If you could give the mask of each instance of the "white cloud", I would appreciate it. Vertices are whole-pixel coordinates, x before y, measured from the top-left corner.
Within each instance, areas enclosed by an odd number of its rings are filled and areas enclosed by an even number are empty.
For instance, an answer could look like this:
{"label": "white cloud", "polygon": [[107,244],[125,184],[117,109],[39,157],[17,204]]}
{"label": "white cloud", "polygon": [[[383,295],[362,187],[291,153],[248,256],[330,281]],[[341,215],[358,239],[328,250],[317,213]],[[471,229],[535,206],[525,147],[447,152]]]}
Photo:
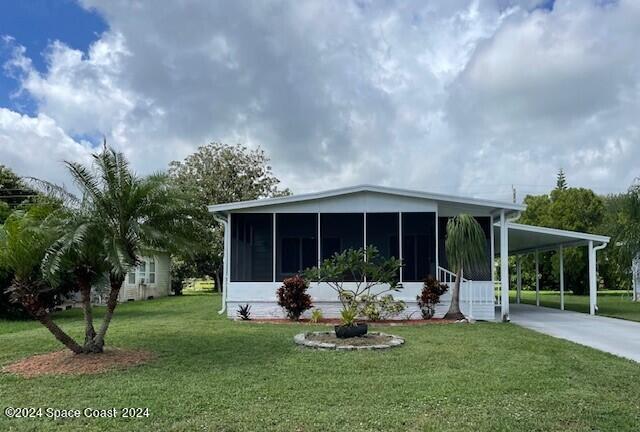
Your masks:
{"label": "white cloud", "polygon": [[[84,5],[96,9],[109,22],[109,28],[85,54],[56,41],[47,52],[47,73],[38,73],[18,45],[9,69],[20,76],[23,90],[37,100],[40,115],[68,136],[107,136],[110,142],[125,150],[141,173],[164,168],[169,160],[179,159],[208,141],[217,140],[261,146],[272,156],[275,171],[293,190],[302,191],[362,182],[371,182],[508,199],[511,184],[550,184],[558,167],[563,166],[574,184],[621,190],[637,175],[639,98],[640,64],[636,42],[640,32],[640,12],[636,2],[626,1],[604,5],[589,1],[557,1],[552,11],[535,9],[536,2],[458,0],[453,2],[281,1],[171,3],[159,8],[155,2],[97,2],[85,0]],[[7,135],[7,147],[17,147],[18,140]],[[24,169],[37,162],[22,159]]]}
{"label": "white cloud", "polygon": [[10,167],[20,176],[33,176],[50,180],[67,187],[72,188],[63,165],[64,160],[89,163],[90,159],[88,143],[79,143],[70,138],[51,118],[44,114],[40,114],[36,117],[31,117],[19,114],[5,108],[0,108],[0,145],[1,163]]}

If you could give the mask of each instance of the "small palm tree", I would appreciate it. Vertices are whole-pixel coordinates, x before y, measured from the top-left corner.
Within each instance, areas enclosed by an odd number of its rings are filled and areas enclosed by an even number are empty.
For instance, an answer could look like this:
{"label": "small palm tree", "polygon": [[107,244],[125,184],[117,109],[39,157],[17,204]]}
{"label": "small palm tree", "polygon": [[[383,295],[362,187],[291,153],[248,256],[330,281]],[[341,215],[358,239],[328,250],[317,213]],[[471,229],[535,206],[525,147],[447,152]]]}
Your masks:
{"label": "small palm tree", "polygon": [[445,245],[448,263],[456,273],[456,280],[452,292],[452,297],[450,307],[444,318],[456,320],[465,319],[464,315],[460,312],[459,300],[460,284],[465,270],[474,270],[485,262],[486,258],[486,240],[483,230],[474,217],[467,214],[461,214],[447,221],[447,235]]}
{"label": "small palm tree", "polygon": [[47,280],[41,270],[41,263],[48,249],[55,240],[55,233],[48,229],[44,221],[55,209],[48,205],[35,205],[27,211],[17,211],[11,214],[4,225],[0,226],[0,267],[11,272],[14,276],[8,289],[11,300],[22,305],[30,314],[44,325],[54,336],[58,340],[76,354],[83,352],[82,347],[78,344],[52,320],[49,310],[51,296],[63,291],[53,287]]}
{"label": "small palm tree", "polygon": [[[81,193],[81,198],[75,198],[54,185],[45,185],[49,190],[64,198],[67,205],[64,211],[59,212],[49,221],[57,235],[55,241],[49,249],[42,263],[43,272],[52,283],[58,283],[65,278],[72,278],[77,290],[81,293],[85,322],[85,343],[82,351],[98,353],[103,351],[106,335],[117,305],[117,299],[127,272],[138,265],[141,257],[148,248],[165,250],[169,252],[192,250],[198,245],[193,233],[201,232],[197,221],[203,219],[199,213],[204,209],[197,208],[169,182],[168,177],[162,174],[155,174],[145,178],[135,176],[123,155],[108,148],[105,144],[102,152],[93,155],[94,169],[78,163],[66,162],[67,167]],[[106,312],[101,325],[95,330],[91,305],[91,288],[102,280],[108,281],[109,289]]]}
{"label": "small palm tree", "polygon": [[[117,299],[127,272],[140,263],[140,258],[148,247],[172,251],[189,249],[197,245],[192,233],[198,232],[197,221],[202,219],[196,216],[202,209],[195,208],[187,197],[175,188],[165,174],[155,174],[145,178],[135,176],[124,155],[108,148],[105,143],[103,151],[93,155],[95,171],[81,164],[66,162],[67,166],[82,195],[82,211],[77,212],[76,220],[70,224],[72,235],[66,235],[58,245],[58,250],[73,254],[81,259],[76,260],[76,269],[84,267],[92,269],[94,275],[100,274],[105,266],[110,288],[107,301],[107,309],[102,323],[97,332],[87,323],[87,335],[93,334],[88,347],[94,352],[102,352],[105,338],[117,304]],[[78,226],[85,235],[77,235]]]}

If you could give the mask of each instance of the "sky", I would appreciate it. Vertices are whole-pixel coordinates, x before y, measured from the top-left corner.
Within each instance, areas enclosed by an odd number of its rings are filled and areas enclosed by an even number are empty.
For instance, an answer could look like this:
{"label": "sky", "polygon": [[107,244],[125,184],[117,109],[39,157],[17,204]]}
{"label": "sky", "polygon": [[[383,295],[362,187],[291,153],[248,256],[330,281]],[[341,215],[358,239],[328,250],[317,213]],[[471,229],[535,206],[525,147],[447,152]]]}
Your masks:
{"label": "sky", "polygon": [[570,186],[589,187],[602,194],[623,192],[640,174],[640,0],[456,0],[446,1],[318,0],[166,1],[32,0],[15,2],[0,0],[0,162],[23,176],[34,176],[70,186],[62,160],[87,162],[103,140],[126,154],[140,176],[165,169],[171,160],[181,160],[201,146],[214,141],[262,148],[270,157],[273,170],[284,186],[300,193],[365,183],[511,201],[513,184],[519,197],[547,192],[554,186],[557,169],[564,169]]}

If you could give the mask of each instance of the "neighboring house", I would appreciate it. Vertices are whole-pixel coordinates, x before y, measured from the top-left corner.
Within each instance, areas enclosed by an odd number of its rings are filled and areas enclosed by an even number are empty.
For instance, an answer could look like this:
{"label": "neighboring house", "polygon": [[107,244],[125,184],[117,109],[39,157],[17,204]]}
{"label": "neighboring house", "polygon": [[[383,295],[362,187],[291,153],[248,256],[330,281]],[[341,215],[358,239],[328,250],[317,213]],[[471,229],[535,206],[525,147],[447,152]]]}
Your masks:
{"label": "neighboring house", "polygon": [[[453,269],[448,268],[445,250],[445,232],[448,219],[462,213],[472,214],[484,229],[487,245],[487,263],[475,273],[466,273],[461,290],[461,310],[477,319],[490,320],[494,318],[495,308],[493,257],[500,251],[502,271],[499,279],[501,283],[501,315],[508,320],[509,255],[517,256],[554,249],[562,252],[563,247],[589,246],[590,267],[591,313],[596,311],[595,264],[596,250],[607,245],[608,237],[524,225],[511,222],[525,209],[522,205],[377,186],[363,185],[329,191],[208,206],[210,211],[225,227],[224,254],[223,309],[233,318],[239,305],[250,303],[253,317],[281,317],[285,314],[277,304],[276,291],[283,279],[315,265],[336,253],[349,248],[361,248],[367,245],[374,245],[383,257],[398,257],[404,262],[399,276],[403,289],[393,295],[408,304],[407,314],[417,313],[416,295],[421,291],[423,278],[431,274],[450,284],[454,280]],[[315,307],[321,309],[325,317],[337,317],[340,307],[336,294],[327,284],[312,283],[309,290]],[[444,314],[448,308],[451,294],[449,290],[436,310],[436,316]]]}
{"label": "neighboring house", "polygon": [[170,255],[164,252],[156,252],[142,257],[140,265],[136,268],[131,270],[126,277],[119,295],[118,301],[122,302],[136,300],[141,300],[166,296],[170,294],[171,289],[170,266]]}

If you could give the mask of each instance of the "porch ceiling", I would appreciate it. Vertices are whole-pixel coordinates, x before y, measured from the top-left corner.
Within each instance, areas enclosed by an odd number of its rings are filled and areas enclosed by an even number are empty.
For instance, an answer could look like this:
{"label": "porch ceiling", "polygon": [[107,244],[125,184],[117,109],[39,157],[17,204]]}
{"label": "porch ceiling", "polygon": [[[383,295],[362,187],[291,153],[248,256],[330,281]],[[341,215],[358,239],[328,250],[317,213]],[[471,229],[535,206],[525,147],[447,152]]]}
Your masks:
{"label": "porch ceiling", "polygon": [[[540,251],[552,250],[556,249],[560,246],[567,247],[571,247],[587,245],[589,241],[593,241],[594,245],[605,244],[611,241],[609,237],[578,232],[555,229],[508,222],[509,243],[508,250],[510,255],[515,255]],[[500,251],[500,223],[494,225],[495,250]]]}

